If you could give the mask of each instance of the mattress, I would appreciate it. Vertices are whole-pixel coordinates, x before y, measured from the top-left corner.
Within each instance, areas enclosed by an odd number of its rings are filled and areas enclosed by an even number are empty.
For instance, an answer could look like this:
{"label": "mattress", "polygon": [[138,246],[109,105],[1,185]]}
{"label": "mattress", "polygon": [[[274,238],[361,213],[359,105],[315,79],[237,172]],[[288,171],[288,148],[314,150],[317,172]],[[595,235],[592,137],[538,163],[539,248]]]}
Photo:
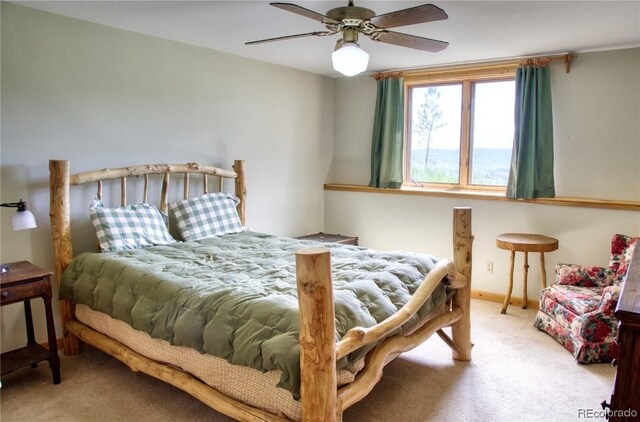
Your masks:
{"label": "mattress", "polygon": [[[299,401],[294,399],[290,392],[277,386],[281,373],[280,369],[264,372],[244,366],[230,364],[224,359],[202,353],[187,347],[173,346],[166,341],[152,338],[146,333],[132,328],[124,322],[112,318],[108,315],[94,310],[79,303],[76,307],[76,319],[93,329],[112,338],[147,358],[174,366],[194,376],[221,393],[245,404],[291,420],[299,420],[301,410]],[[364,367],[364,358],[343,369],[338,370],[338,386],[347,384],[353,381],[356,374]]]}

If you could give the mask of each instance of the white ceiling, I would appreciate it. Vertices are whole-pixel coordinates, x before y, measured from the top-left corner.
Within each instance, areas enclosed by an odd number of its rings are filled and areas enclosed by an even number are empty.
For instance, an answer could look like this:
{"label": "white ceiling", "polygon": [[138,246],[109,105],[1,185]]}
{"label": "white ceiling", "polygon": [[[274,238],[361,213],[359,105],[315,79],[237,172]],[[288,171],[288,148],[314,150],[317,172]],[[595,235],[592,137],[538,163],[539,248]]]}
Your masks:
{"label": "white ceiling", "polygon": [[[450,47],[438,53],[430,53],[371,41],[365,37],[360,38],[361,47],[371,55],[368,72],[507,58],[572,51],[577,52],[640,46],[640,1],[432,1],[449,15],[448,20],[395,28],[399,32],[447,41]],[[245,42],[259,39],[324,30],[319,22],[270,6],[268,1],[17,1],[22,5],[109,26],[186,43],[328,76],[340,76],[332,68],[330,59],[337,37],[311,37],[247,46]],[[372,9],[379,14],[427,3],[428,1],[356,1],[355,5]],[[323,14],[332,8],[346,5],[348,1],[288,1]]]}

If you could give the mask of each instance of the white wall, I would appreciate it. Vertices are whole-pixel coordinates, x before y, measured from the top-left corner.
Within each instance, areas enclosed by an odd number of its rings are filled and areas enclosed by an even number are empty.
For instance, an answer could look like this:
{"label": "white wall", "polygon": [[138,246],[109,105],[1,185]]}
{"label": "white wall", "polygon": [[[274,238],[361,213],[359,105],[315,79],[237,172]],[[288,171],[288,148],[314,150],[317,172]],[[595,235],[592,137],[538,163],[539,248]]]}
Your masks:
{"label": "white wall", "polygon": [[[150,163],[194,161],[228,167],[234,159],[246,159],[248,192],[247,224],[255,230],[284,235],[295,235],[322,230],[324,222],[323,185],[328,173],[332,154],[334,81],[329,78],[165,40],[136,34],[42,12],[2,2],[1,133],[1,202],[15,202],[22,196],[36,216],[38,229],[13,233],[11,226],[12,210],[2,208],[0,261],[29,260],[43,267],[54,269],[48,214],[48,159],[70,159],[73,172],[101,168]],[[2,351],[23,345],[25,340],[22,305],[2,306],[1,335]],[[89,228],[86,197],[71,210],[85,229]],[[46,341],[41,304],[34,305],[38,341]],[[95,246],[94,239],[75,235],[75,253]]]}
{"label": "white wall", "polygon": [[[495,237],[504,232],[525,232],[546,234],[560,239],[560,250],[546,255],[548,276],[552,281],[554,265],[559,262],[605,265],[608,261],[608,249],[611,236],[617,232],[640,236],[640,213],[636,211],[623,211],[464,199],[325,191],[325,231],[359,236],[361,245],[381,249],[404,249],[420,251],[440,256],[451,256],[451,216],[453,206],[469,206],[473,208],[474,252],[474,289],[501,294],[506,292],[509,252],[495,248]],[[562,64],[552,66],[554,120],[556,192],[558,196],[640,200],[640,49],[624,50],[579,54],[573,63],[570,74],[566,74]],[[370,147],[376,91],[375,81],[369,77],[337,80],[336,95],[334,159],[329,181],[335,183],[367,185],[370,177]],[[541,288],[538,254],[531,254],[528,298],[536,298]],[[517,255],[513,296],[522,297],[522,254]],[[485,270],[487,261],[493,261],[494,273]]]}
{"label": "white wall", "polygon": [[[548,255],[548,273],[558,261],[606,264],[608,239],[615,232],[640,234],[640,213],[485,201],[321,191],[323,182],[367,184],[369,179],[369,154],[373,111],[375,104],[375,82],[368,77],[332,79],[220,53],[49,14],[2,2],[0,193],[2,203],[24,198],[36,216],[39,228],[26,232],[11,232],[11,211],[4,208],[0,214],[0,261],[5,262],[26,259],[47,268],[53,268],[48,213],[48,159],[70,159],[73,171],[146,163],[198,161],[228,167],[236,157],[247,160],[248,198],[248,224],[253,229],[287,236],[320,231],[359,235],[362,244],[381,249],[410,249],[445,256],[450,255],[451,207],[473,206],[475,289],[504,293],[508,253],[495,249],[495,235],[507,231],[542,232],[560,238],[560,250]],[[556,136],[556,175],[558,195],[639,200],[640,196],[640,49],[579,55],[569,75],[554,67],[554,108]],[[1,349],[8,350],[22,345],[26,339],[20,304],[1,308]],[[38,342],[46,339],[40,303],[34,306]],[[539,270],[532,256],[530,297],[537,295]],[[93,247],[93,239],[74,235],[75,252]],[[74,207],[74,216],[88,229],[84,202]],[[494,274],[483,271],[486,260],[494,261]],[[516,281],[515,295],[521,295]]]}

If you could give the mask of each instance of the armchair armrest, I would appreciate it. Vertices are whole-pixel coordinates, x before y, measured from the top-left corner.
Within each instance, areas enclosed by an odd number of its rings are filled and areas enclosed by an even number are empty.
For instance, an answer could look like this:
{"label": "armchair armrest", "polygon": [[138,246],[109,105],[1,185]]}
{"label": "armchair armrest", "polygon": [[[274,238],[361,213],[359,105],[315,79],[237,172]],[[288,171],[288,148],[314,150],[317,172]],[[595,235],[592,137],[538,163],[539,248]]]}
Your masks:
{"label": "armchair armrest", "polygon": [[615,273],[608,268],[595,266],[588,266],[568,264],[559,264],[556,266],[557,284],[566,285],[570,285],[582,287],[605,287],[611,285],[615,277]]}
{"label": "armchair armrest", "polygon": [[621,290],[621,285],[612,285],[604,288],[602,292],[602,298],[598,309],[602,312],[613,314],[617,305],[619,298]]}
{"label": "armchair armrest", "polygon": [[615,312],[621,289],[620,285],[612,285],[602,289],[602,295],[600,303],[598,307],[592,311],[583,315],[580,330],[580,335],[585,341],[592,342],[600,342],[604,341],[608,338],[615,339],[617,332],[618,321],[615,317]]}

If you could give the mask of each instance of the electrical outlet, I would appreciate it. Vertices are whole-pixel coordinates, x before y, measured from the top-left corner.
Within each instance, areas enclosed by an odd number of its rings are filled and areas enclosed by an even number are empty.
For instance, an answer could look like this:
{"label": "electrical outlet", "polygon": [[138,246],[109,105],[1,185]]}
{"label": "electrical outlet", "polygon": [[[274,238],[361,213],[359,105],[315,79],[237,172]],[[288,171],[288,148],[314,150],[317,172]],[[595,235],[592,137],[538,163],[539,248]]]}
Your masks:
{"label": "electrical outlet", "polygon": [[486,271],[490,273],[493,273],[493,262],[491,261],[487,261],[486,264]]}

